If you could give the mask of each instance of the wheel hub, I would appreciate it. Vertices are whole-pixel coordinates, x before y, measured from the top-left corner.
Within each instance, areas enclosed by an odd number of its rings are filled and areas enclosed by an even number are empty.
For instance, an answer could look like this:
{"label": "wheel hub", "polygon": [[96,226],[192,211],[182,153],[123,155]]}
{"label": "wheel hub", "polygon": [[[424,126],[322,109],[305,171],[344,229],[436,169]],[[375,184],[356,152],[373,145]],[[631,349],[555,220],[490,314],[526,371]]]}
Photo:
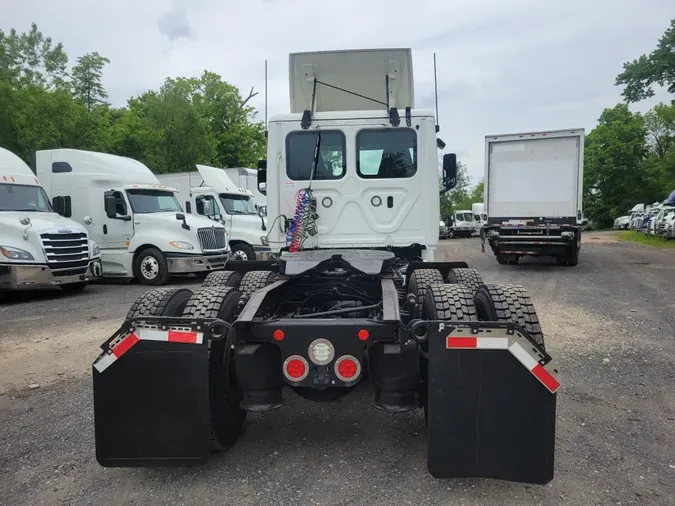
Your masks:
{"label": "wheel hub", "polygon": [[247,254],[242,250],[237,250],[232,253],[232,255],[233,259],[241,261],[247,261],[249,260]]}
{"label": "wheel hub", "polygon": [[144,277],[149,280],[153,279],[157,277],[159,273],[159,263],[153,256],[148,256],[142,259],[141,266],[141,272]]}

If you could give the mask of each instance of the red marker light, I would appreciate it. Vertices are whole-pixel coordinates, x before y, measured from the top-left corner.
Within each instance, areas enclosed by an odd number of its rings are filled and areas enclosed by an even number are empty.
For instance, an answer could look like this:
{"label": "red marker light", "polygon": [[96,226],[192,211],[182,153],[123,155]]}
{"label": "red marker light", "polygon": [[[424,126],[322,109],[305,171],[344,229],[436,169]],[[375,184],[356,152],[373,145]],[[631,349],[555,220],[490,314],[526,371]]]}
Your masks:
{"label": "red marker light", "polygon": [[297,359],[292,359],[294,360],[289,361],[286,367],[287,374],[292,378],[296,379],[300,378],[305,374],[306,366],[301,360]]}
{"label": "red marker light", "polygon": [[358,338],[363,341],[367,340],[369,337],[369,331],[365,329],[362,329],[358,331]]}
{"label": "red marker light", "polygon": [[273,334],[273,338],[277,341],[280,341],[284,339],[285,335],[284,331],[280,329],[276,329]]}

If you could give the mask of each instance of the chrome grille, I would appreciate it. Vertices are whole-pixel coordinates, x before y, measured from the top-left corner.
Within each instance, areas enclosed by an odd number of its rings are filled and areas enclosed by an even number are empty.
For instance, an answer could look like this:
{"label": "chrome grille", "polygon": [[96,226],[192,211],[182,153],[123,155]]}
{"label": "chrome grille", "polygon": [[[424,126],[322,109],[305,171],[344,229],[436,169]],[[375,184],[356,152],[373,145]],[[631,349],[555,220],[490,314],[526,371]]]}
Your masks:
{"label": "chrome grille", "polygon": [[202,250],[221,250],[225,248],[225,232],[224,228],[199,228],[197,231],[200,246]]}
{"label": "chrome grille", "polygon": [[46,256],[48,265],[52,271],[53,276],[62,276],[78,274],[84,274],[87,270],[89,259],[89,251],[88,238],[86,233],[60,233],[42,233],[40,237]]}

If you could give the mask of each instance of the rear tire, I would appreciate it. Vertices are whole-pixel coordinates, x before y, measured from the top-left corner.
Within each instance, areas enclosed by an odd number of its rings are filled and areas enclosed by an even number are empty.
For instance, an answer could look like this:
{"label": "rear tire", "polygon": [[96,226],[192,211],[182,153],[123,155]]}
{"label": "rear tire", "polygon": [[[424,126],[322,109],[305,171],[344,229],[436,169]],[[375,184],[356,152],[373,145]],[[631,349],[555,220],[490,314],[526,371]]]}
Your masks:
{"label": "rear tire", "polygon": [[[209,354],[208,358],[209,374],[210,418],[211,448],[213,453],[226,450],[234,444],[242,432],[247,412],[240,407],[242,393],[237,383],[234,359],[234,334],[229,330],[223,339],[209,342]],[[183,315],[192,318],[218,318],[230,323],[234,322],[240,294],[234,287],[201,287],[187,302]]]}
{"label": "rear tire", "polygon": [[[427,320],[478,321],[473,292],[470,287],[458,284],[431,285],[426,291],[422,307],[422,318]],[[420,393],[422,406],[424,411],[425,425],[428,425],[428,366],[427,359],[421,359],[420,364],[422,383]]]}
{"label": "rear tire", "polygon": [[475,294],[480,286],[484,284],[480,273],[477,269],[469,268],[454,268],[449,271],[446,282],[450,284],[460,284],[469,287],[472,291]]}
{"label": "rear tire", "polygon": [[570,266],[577,266],[578,264],[580,251],[576,248],[577,247],[573,248],[571,252],[569,252],[567,259],[567,265]]}
{"label": "rear tire", "polygon": [[532,301],[524,287],[517,285],[483,285],[479,289],[474,298],[476,310],[480,321],[512,322],[522,326],[538,345],[545,349],[543,333]]}
{"label": "rear tire", "polygon": [[249,271],[241,278],[240,289],[241,294],[249,296],[261,289],[271,284],[276,281],[277,277],[276,273],[269,271]]}
{"label": "rear tire", "polygon": [[444,280],[440,271],[436,269],[418,269],[413,272],[408,285],[408,292],[416,296],[417,300],[416,313],[413,317],[419,316],[422,312],[423,302],[428,289],[433,285],[444,285]]}
{"label": "rear tire", "polygon": [[133,303],[126,316],[127,321],[133,318],[149,316],[178,316],[182,315],[184,309],[193,292],[186,288],[172,288],[159,288],[150,290],[143,294]]}
{"label": "rear tire", "polygon": [[202,283],[202,287],[228,287],[239,288],[242,278],[239,273],[232,271],[214,271],[207,275]]}

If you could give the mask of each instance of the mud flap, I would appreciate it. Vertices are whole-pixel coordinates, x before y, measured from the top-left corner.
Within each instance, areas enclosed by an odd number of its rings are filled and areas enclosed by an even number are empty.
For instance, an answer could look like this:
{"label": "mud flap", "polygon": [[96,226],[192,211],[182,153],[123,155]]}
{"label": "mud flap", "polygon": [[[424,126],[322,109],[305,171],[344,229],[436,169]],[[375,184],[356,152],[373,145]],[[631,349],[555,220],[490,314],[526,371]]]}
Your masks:
{"label": "mud flap", "polygon": [[104,352],[94,363],[92,369],[93,374],[96,459],[104,467],[179,466],[204,464],[210,456],[210,434],[208,376],[208,340],[203,333],[185,326],[175,327],[148,326],[144,328],[127,324],[102,346]]}
{"label": "mud flap", "polygon": [[529,340],[519,326],[480,322],[472,328],[440,323],[429,325],[428,402],[428,470],[436,478],[481,477],[544,485],[553,479],[555,438],[556,392],[560,385],[548,355]]}

